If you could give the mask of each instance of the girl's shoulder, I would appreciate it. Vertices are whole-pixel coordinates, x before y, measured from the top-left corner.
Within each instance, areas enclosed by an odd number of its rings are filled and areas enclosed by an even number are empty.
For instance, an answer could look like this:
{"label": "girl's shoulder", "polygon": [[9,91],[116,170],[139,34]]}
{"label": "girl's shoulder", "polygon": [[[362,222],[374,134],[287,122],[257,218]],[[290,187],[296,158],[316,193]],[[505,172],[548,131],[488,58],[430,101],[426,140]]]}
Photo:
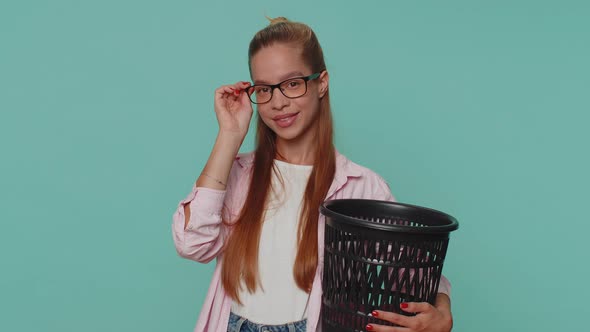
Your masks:
{"label": "girl's shoulder", "polygon": [[391,192],[389,184],[381,175],[369,168],[352,161],[345,156],[337,152],[337,160],[335,180],[342,184],[342,194],[351,198],[362,198],[388,200],[395,200]]}
{"label": "girl's shoulder", "polygon": [[349,177],[362,179],[366,181],[368,180],[373,181],[385,181],[382,176],[373,170],[367,167],[353,161],[349,159],[341,153],[337,152],[336,163],[336,172]]}

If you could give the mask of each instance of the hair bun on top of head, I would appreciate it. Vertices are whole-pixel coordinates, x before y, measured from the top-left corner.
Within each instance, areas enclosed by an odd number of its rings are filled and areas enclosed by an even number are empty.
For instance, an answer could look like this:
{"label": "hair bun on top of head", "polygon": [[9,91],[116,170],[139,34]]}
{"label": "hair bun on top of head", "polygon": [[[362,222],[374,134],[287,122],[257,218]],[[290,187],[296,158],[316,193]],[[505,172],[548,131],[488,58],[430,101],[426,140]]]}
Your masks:
{"label": "hair bun on top of head", "polygon": [[265,15],[268,20],[270,21],[269,25],[271,25],[284,22],[291,22],[286,18],[281,16],[281,17],[272,18]]}

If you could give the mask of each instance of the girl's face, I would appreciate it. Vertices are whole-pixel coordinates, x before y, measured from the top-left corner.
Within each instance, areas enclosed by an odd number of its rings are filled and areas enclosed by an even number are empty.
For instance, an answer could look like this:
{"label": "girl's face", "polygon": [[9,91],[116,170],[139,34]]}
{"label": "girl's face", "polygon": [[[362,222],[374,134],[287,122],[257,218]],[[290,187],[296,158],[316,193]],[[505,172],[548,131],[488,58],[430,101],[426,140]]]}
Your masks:
{"label": "girl's face", "polygon": [[[278,139],[289,141],[296,141],[300,140],[311,142],[314,134],[312,130],[314,124],[317,120],[320,108],[320,101],[327,91],[328,85],[328,73],[324,70],[318,79],[307,81],[307,91],[303,96],[292,99],[287,97],[276,87],[272,92],[272,97],[269,102],[257,105],[258,112],[263,122],[276,133]],[[251,73],[254,84],[277,84],[291,78],[306,76],[314,74],[308,66],[303,62],[300,49],[286,44],[275,44],[258,51],[251,59]]]}

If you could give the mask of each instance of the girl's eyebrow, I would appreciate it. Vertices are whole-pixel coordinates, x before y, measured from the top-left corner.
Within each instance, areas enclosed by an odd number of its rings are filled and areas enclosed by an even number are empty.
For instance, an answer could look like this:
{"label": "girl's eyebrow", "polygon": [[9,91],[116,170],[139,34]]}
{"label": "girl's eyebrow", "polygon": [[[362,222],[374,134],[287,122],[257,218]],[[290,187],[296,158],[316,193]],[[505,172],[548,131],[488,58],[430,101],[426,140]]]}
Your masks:
{"label": "girl's eyebrow", "polygon": [[[292,71],[282,76],[280,81],[282,82],[282,81],[292,77],[303,76],[305,75],[299,71]],[[262,80],[256,80],[255,79],[254,84],[270,84],[266,81]]]}

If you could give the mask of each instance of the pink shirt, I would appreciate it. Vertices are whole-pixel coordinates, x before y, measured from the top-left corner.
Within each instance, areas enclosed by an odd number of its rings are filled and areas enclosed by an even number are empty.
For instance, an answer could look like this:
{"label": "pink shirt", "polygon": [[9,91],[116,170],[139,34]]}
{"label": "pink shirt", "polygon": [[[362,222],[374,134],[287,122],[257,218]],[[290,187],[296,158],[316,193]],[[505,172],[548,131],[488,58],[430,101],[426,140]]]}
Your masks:
{"label": "pink shirt", "polygon": [[[232,300],[224,291],[221,281],[222,246],[229,233],[229,228],[221,222],[223,216],[225,220],[234,220],[244,203],[249,185],[254,154],[250,152],[236,157],[228,179],[226,190],[216,190],[193,185],[191,193],[179,203],[173,217],[172,230],[176,250],[181,257],[204,263],[217,259],[209,289],[194,331],[226,332],[230,313]],[[335,177],[325,199],[359,198],[395,201],[386,182],[378,175],[369,169],[356,164],[337,152]],[[322,301],[322,291],[321,287],[324,246],[324,233],[325,221],[321,213],[318,223],[318,266],[311,290],[307,318],[307,332],[321,331],[321,325],[319,321]],[[438,291],[450,295],[450,282],[442,275]],[[189,204],[191,215],[185,231],[184,227],[185,221],[184,204]]]}

